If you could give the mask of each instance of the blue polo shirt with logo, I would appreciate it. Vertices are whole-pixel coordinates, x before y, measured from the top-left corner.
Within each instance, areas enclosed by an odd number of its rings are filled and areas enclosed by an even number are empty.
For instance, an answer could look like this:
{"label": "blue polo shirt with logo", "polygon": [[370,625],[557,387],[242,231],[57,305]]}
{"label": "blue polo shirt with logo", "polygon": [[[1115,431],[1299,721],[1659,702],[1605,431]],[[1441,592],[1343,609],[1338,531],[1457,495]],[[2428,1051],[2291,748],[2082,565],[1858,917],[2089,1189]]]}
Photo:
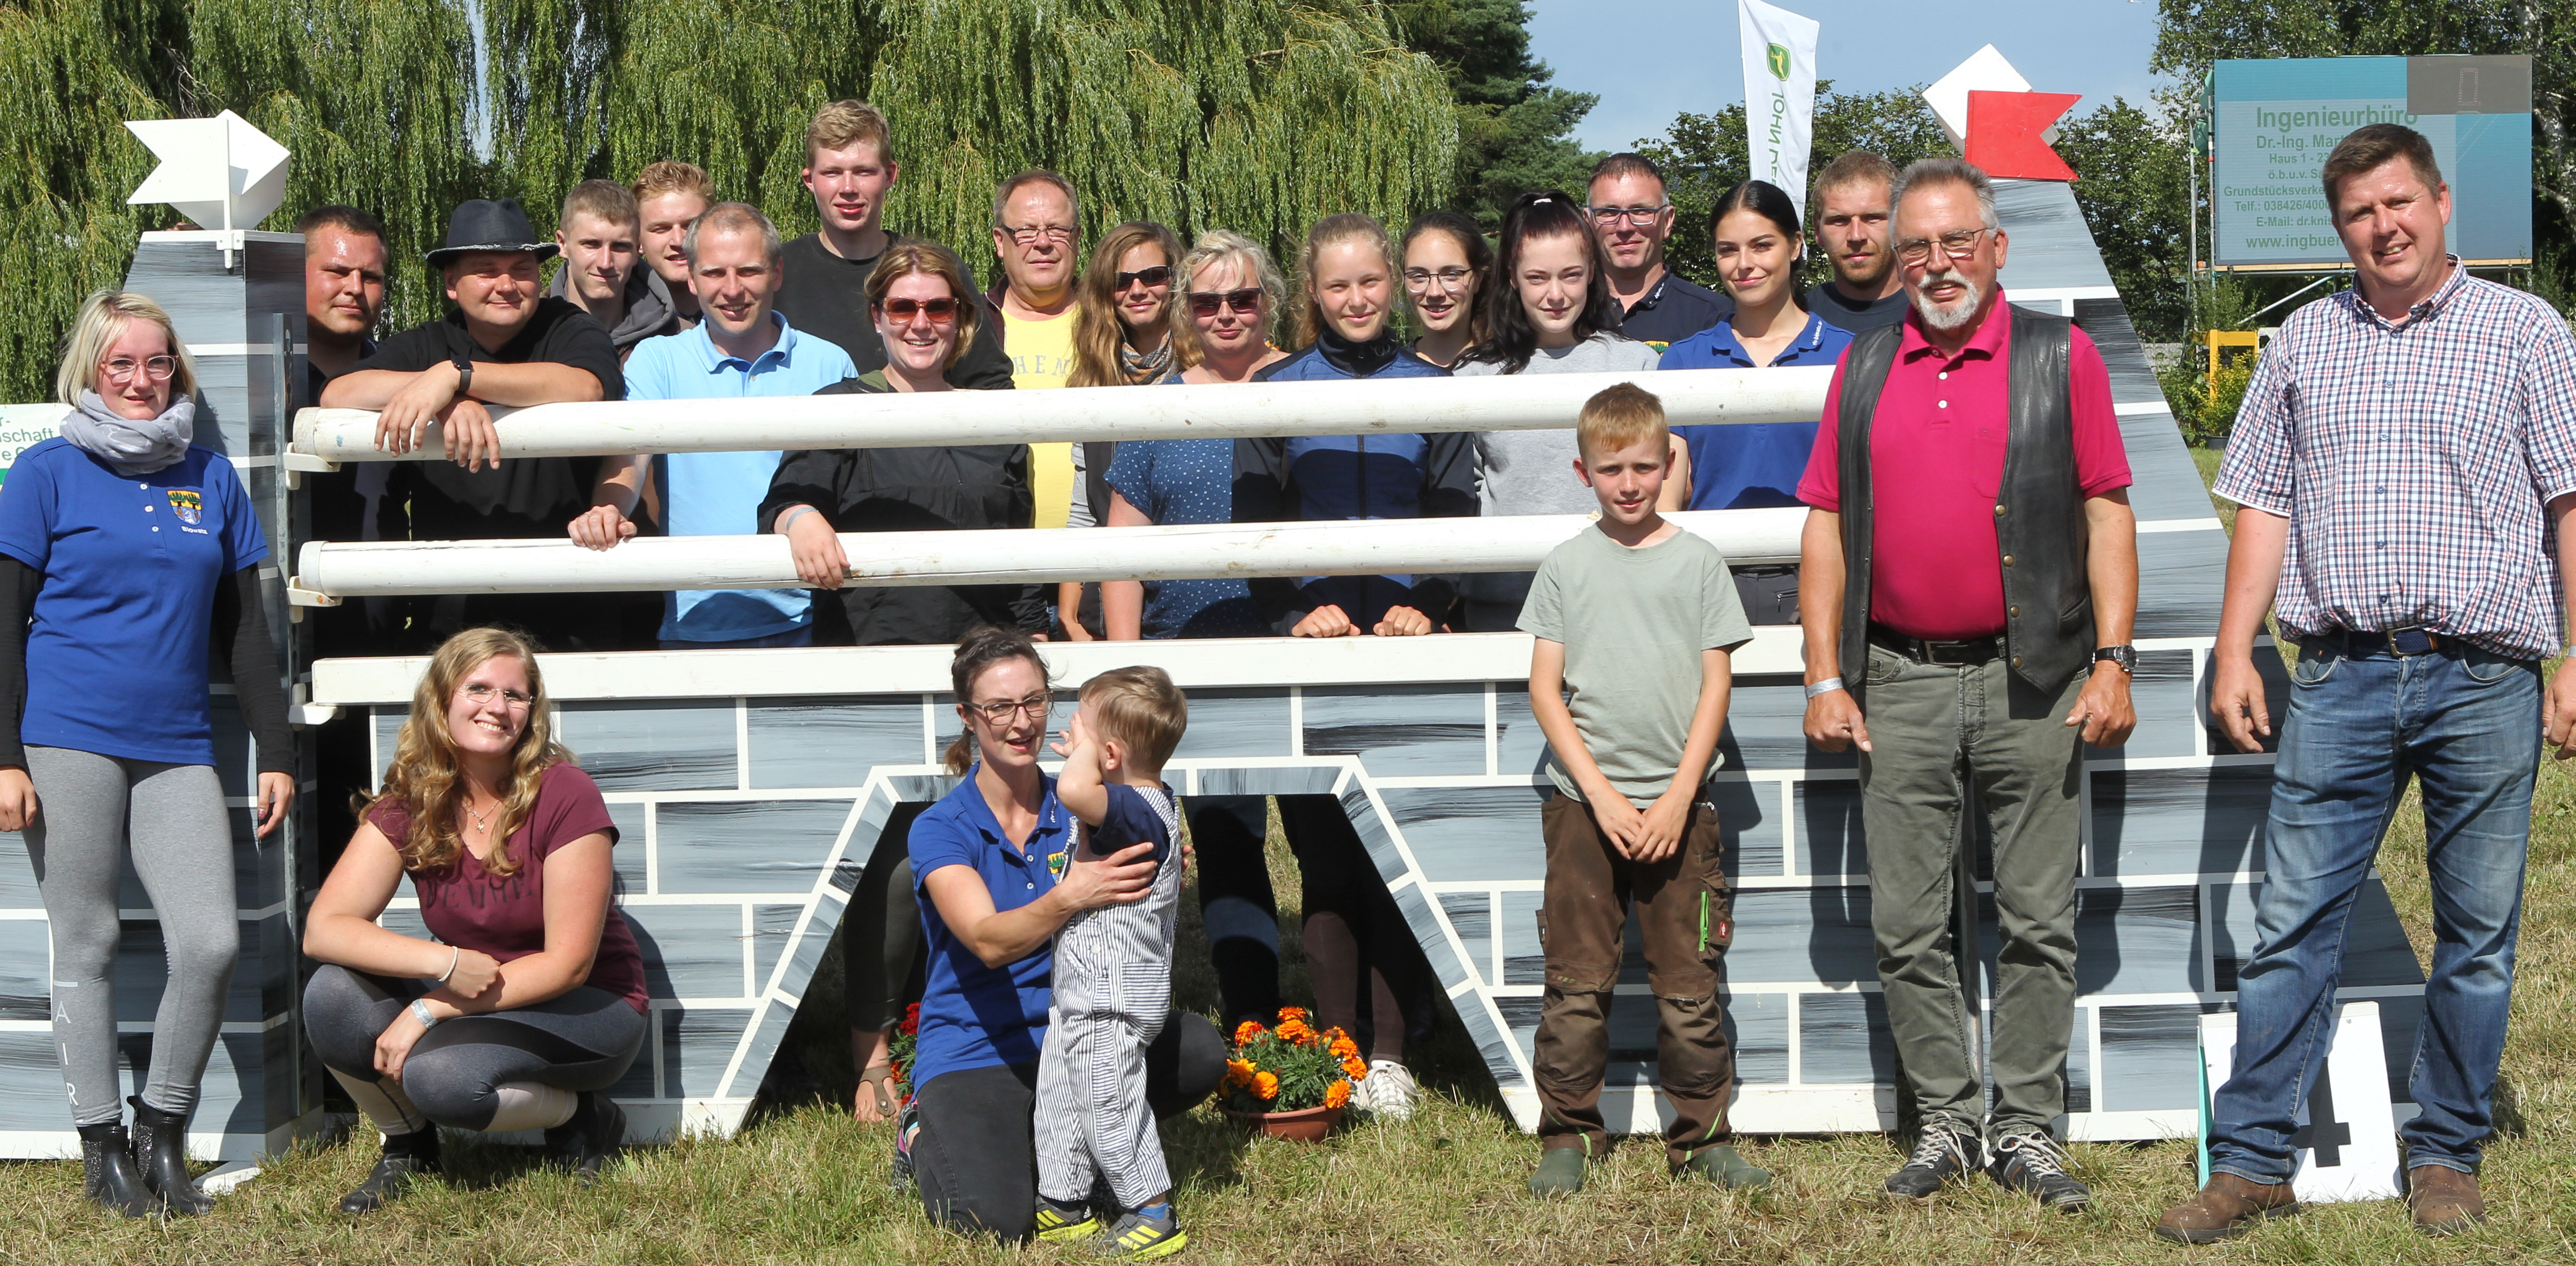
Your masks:
{"label": "blue polo shirt with logo", "polygon": [[1023,907],[1050,892],[1069,865],[1077,839],[1073,816],[1057,798],[1055,778],[1045,776],[1037,823],[1022,850],[1006,838],[970,771],[956,788],[915,820],[906,841],[925,938],[926,967],[912,1083],[916,1090],[943,1073],[1037,1061],[1047,1025],[1051,997],[1052,943],[1015,962],[990,968],[948,928],[927,891],[926,878],[945,866],[969,866],[984,883],[997,913]]}
{"label": "blue polo shirt with logo", "polygon": [[[1690,459],[1691,497],[1687,509],[1702,510],[1798,506],[1796,490],[1815,442],[1817,422],[1688,425],[1672,428],[1687,444]],[[1726,320],[1672,346],[1663,356],[1659,369],[1748,368],[1754,364]],[[1835,366],[1853,335],[1811,313],[1803,330],[1771,363],[1770,367]]]}
{"label": "blue polo shirt with logo", "polygon": [[[624,367],[627,400],[710,399],[804,396],[858,374],[848,354],[833,342],[800,334],[774,312],[779,337],[771,349],[750,361],[720,351],[709,334],[713,322],[639,343]],[[752,535],[762,530],[754,518],[781,460],[779,450],[670,454],[655,458],[655,479],[663,493],[664,515],[670,535]],[[811,625],[809,592],[800,588],[762,590],[683,590],[668,594],[660,638],[673,641],[725,642],[786,634]]]}
{"label": "blue polo shirt with logo", "polygon": [[230,461],[210,448],[192,445],[180,461],[155,473],[127,478],[59,437],[26,449],[0,486],[0,550],[41,575],[25,647],[26,697],[20,732],[23,743],[151,762],[209,765],[215,761],[208,673],[216,591],[240,569],[268,559],[269,551],[249,498]]}

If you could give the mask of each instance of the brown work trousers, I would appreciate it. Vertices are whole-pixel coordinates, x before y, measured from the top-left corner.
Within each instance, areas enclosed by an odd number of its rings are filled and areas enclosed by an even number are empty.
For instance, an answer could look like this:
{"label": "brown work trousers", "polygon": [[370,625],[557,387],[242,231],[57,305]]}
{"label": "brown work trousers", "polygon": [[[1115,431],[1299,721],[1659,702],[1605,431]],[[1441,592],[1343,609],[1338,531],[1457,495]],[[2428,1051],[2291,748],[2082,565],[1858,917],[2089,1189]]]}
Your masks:
{"label": "brown work trousers", "polygon": [[1672,855],[1649,865],[1620,855],[1584,802],[1559,792],[1542,808],[1547,866],[1540,927],[1547,979],[1533,1065],[1543,1113],[1537,1130],[1545,1149],[1580,1147],[1595,1159],[1606,1154],[1607,1136],[1598,1102],[1609,1055],[1608,1014],[1623,955],[1626,912],[1632,898],[1637,908],[1650,986],[1659,1007],[1657,1049],[1661,1085],[1675,1112],[1665,1136],[1669,1161],[1676,1166],[1727,1137],[1726,1110],[1733,1089],[1734,1067],[1717,993],[1718,965],[1732,934],[1730,892],[1721,868],[1717,812],[1706,800],[1694,804],[1680,845]]}

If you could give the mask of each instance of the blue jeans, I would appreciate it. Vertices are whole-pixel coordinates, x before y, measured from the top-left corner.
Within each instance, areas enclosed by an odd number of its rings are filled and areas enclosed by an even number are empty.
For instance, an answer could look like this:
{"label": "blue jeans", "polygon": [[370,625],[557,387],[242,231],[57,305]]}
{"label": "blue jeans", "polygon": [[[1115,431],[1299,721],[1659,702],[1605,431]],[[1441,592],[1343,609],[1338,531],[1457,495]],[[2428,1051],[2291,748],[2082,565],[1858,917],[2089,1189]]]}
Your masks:
{"label": "blue jeans", "polygon": [[768,648],[797,648],[813,646],[813,627],[809,624],[783,633],[726,641],[703,642],[671,639],[660,639],[659,649],[667,651],[676,650]]}
{"label": "blue jeans", "polygon": [[2539,666],[2468,649],[2452,654],[2349,656],[2340,648],[2311,643],[2301,651],[2282,735],[2268,822],[2267,875],[2257,906],[2258,946],[2239,974],[2237,1039],[2232,1074],[2213,1100],[2212,1169],[2259,1182],[2287,1182],[2296,1170],[2293,1111],[2322,1072],[2347,925],[2410,773],[2421,783],[2436,944],[2409,1086],[2421,1114],[2401,1129],[2410,1167],[2432,1164],[2474,1173],[2491,1126],[2492,1096],[2505,1035],[2541,724]]}

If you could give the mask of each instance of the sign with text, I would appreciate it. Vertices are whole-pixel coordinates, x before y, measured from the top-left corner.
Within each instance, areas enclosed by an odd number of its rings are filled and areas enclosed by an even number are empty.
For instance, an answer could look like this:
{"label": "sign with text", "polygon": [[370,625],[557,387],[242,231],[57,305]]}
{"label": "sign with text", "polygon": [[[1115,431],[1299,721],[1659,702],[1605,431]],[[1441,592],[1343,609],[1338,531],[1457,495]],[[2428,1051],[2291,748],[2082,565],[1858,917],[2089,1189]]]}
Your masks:
{"label": "sign with text", "polygon": [[[2291,1144],[2298,1149],[2298,1167],[2292,1184],[2301,1203],[2331,1203],[2395,1198],[2403,1193],[2403,1181],[2377,1001],[2338,1003],[2325,1069],[2298,1109]],[[2203,1014],[2200,1033],[2203,1080],[2200,1169],[2203,1184],[2208,1181],[2211,1093],[2230,1077],[2238,1020],[2233,1011]]]}
{"label": "sign with text", "polygon": [[61,422],[68,410],[59,403],[0,405],[0,481],[5,481],[7,471],[25,450],[59,434]]}
{"label": "sign with text", "polygon": [[2527,262],[2532,257],[2531,74],[2528,56],[2219,60],[2211,74],[2209,104],[2216,161],[2211,193],[2215,219],[2213,259],[2218,266],[2339,266],[2350,262],[2334,227],[2320,178],[2326,157],[2347,134],[2367,125],[2395,122],[2425,135],[2453,196],[2454,214],[2445,239],[2449,252],[2477,263]]}

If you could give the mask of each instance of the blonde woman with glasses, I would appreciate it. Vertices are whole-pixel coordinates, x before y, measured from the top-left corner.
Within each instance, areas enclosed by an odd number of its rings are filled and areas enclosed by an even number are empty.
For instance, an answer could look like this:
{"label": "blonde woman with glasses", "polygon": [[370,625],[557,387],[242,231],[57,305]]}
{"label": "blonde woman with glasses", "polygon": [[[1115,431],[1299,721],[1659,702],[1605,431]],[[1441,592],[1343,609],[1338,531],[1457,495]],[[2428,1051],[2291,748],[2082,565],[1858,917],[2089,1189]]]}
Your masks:
{"label": "blonde woman with glasses", "polygon": [[[184,1134],[219,1027],[238,953],[232,827],[215,767],[209,659],[228,663],[244,720],[257,740],[256,834],[268,836],[294,801],[294,756],[279,673],[259,591],[258,566],[270,553],[244,487],[227,458],[193,442],[194,367],[162,307],[140,294],[99,291],[82,303],[56,383],[70,410],[60,434],[23,452],[0,487],[0,830],[22,831],[52,933],[53,1031],[83,1149],[85,1194],[129,1216],[202,1213],[213,1205],[190,1179]],[[154,910],[169,961],[131,1139],[123,1123],[112,977],[120,936],[119,874],[129,856]]]}

